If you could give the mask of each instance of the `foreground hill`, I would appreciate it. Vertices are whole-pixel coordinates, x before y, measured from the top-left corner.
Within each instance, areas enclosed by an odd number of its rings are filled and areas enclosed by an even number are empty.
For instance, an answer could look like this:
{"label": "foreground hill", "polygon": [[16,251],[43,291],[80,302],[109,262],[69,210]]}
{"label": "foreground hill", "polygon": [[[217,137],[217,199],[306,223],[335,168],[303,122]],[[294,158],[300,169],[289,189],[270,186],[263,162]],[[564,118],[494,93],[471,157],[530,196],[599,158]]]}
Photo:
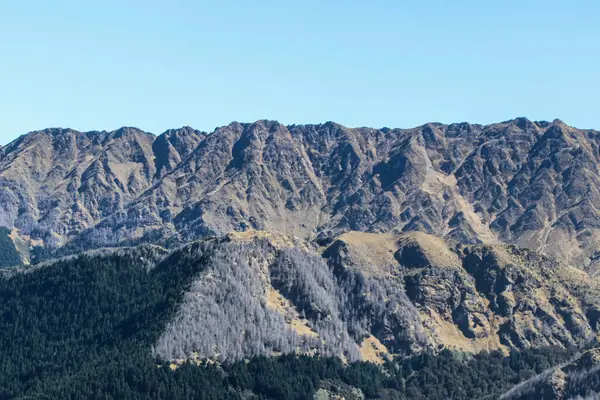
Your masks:
{"label": "foreground hill", "polygon": [[428,349],[446,348],[465,351],[526,349],[532,347],[555,346],[566,348],[581,346],[598,334],[599,302],[600,287],[583,272],[527,250],[506,246],[468,246],[456,252],[440,239],[424,234],[368,234],[356,232],[345,234],[326,248],[312,250],[293,238],[260,232],[248,232],[198,242],[177,252],[177,260],[185,256],[188,263],[204,260],[205,265],[194,279],[177,313],[156,344],[156,354],[165,360],[206,359],[237,360],[261,354],[266,355],[296,352],[337,356],[350,360],[366,360],[382,363],[386,358],[416,354]]}
{"label": "foreground hill", "polygon": [[[156,246],[103,250],[19,269],[6,269],[0,279],[0,345],[4,352],[0,366],[0,398],[50,397],[55,398],[250,398],[303,399],[345,393],[347,398],[446,399],[494,398],[516,384],[568,359],[573,353],[566,347],[583,343],[598,331],[587,302],[598,291],[583,275],[552,280],[543,278],[546,268],[562,271],[564,267],[552,260],[514,248],[471,246],[456,254],[449,249],[431,254],[430,241],[440,240],[424,235],[380,235],[347,234],[324,248],[314,249],[293,237],[253,232],[198,241],[173,252]],[[479,281],[473,256],[491,273]],[[502,297],[518,299],[523,305],[506,311]],[[479,325],[485,318],[504,322],[500,325]],[[410,286],[417,279],[425,282],[420,292]],[[477,351],[499,349],[474,355],[455,350]],[[551,299],[553,292],[565,299],[560,304]],[[492,283],[490,291],[482,282]]]}
{"label": "foreground hill", "polygon": [[290,233],[305,239],[335,237],[350,230],[388,233],[418,231],[438,236],[457,243],[515,244],[537,250],[580,268],[596,271],[600,218],[596,205],[600,203],[599,132],[572,128],[557,120],[550,122],[534,122],[522,118],[486,126],[465,124],[429,124],[413,129],[351,129],[333,123],[285,126],[273,121],[260,121],[250,124],[233,123],[208,134],[188,128],[170,130],[157,137],[132,127],[110,132],[79,132],[67,129],[51,129],[30,133],[3,147],[0,153],[0,224],[12,229],[14,237],[33,246],[68,247],[72,252],[98,247],[152,242],[183,243],[203,237],[253,229]]}

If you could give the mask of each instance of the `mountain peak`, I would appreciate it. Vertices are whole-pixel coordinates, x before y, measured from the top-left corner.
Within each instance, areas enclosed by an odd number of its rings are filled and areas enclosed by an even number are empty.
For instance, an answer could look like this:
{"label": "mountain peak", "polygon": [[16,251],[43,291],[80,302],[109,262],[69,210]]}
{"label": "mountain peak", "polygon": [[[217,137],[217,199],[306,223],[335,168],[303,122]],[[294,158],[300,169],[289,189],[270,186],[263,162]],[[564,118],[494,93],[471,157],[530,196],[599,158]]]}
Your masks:
{"label": "mountain peak", "polygon": [[553,124],[558,125],[567,126],[563,121],[557,118],[552,121]]}

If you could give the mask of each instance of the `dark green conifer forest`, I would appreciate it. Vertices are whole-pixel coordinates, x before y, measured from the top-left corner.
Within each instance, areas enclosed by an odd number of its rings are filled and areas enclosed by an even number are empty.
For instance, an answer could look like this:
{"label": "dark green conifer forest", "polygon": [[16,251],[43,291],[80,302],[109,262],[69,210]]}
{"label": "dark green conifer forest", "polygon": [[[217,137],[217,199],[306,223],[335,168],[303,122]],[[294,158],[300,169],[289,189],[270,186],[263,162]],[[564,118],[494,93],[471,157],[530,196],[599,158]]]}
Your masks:
{"label": "dark green conifer forest", "polygon": [[6,228],[0,225],[0,268],[5,267],[9,267],[19,265],[21,262],[19,254],[16,249],[12,241],[9,237],[10,231]]}

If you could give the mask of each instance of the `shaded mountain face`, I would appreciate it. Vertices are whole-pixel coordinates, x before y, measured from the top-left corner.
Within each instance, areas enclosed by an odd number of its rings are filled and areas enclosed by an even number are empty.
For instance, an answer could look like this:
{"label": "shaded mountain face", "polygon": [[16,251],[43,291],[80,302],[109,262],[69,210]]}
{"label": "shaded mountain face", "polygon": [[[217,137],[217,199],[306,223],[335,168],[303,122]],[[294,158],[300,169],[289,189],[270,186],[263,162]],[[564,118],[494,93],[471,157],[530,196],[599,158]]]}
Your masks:
{"label": "shaded mountain face", "polygon": [[553,122],[533,122],[523,118],[486,126],[465,124],[430,124],[412,129],[351,129],[332,123],[317,125],[286,126],[268,120],[249,124],[233,123],[207,134],[188,128],[168,131],[157,137],[130,127],[111,132],[80,132],[56,129],[30,133],[4,147],[0,157],[0,224],[14,230],[14,235],[32,245],[65,246],[80,249],[145,242],[184,242],[206,236],[253,229],[290,233],[307,240],[331,238],[352,230],[368,232],[403,232],[418,231],[442,237],[454,243],[511,243],[535,249],[578,267],[596,271],[600,216],[595,206],[600,203],[599,132],[572,128],[557,120]]}

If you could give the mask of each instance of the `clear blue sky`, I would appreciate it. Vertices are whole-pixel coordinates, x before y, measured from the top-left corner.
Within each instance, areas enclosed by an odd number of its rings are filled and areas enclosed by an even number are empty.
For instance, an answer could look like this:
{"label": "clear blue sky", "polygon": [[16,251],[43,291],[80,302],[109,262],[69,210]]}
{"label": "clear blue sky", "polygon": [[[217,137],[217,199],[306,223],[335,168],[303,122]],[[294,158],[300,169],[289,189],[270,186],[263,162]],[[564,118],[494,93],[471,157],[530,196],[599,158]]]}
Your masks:
{"label": "clear blue sky", "polygon": [[600,2],[596,1],[313,1],[111,1],[54,1],[0,0],[0,145],[32,130],[58,126],[86,130],[136,126],[155,133],[184,125],[210,131],[233,120],[276,119],[284,123],[316,123],[332,120],[348,126],[411,127],[430,121],[490,123],[519,116],[550,120],[556,118],[583,128],[600,128]]}

